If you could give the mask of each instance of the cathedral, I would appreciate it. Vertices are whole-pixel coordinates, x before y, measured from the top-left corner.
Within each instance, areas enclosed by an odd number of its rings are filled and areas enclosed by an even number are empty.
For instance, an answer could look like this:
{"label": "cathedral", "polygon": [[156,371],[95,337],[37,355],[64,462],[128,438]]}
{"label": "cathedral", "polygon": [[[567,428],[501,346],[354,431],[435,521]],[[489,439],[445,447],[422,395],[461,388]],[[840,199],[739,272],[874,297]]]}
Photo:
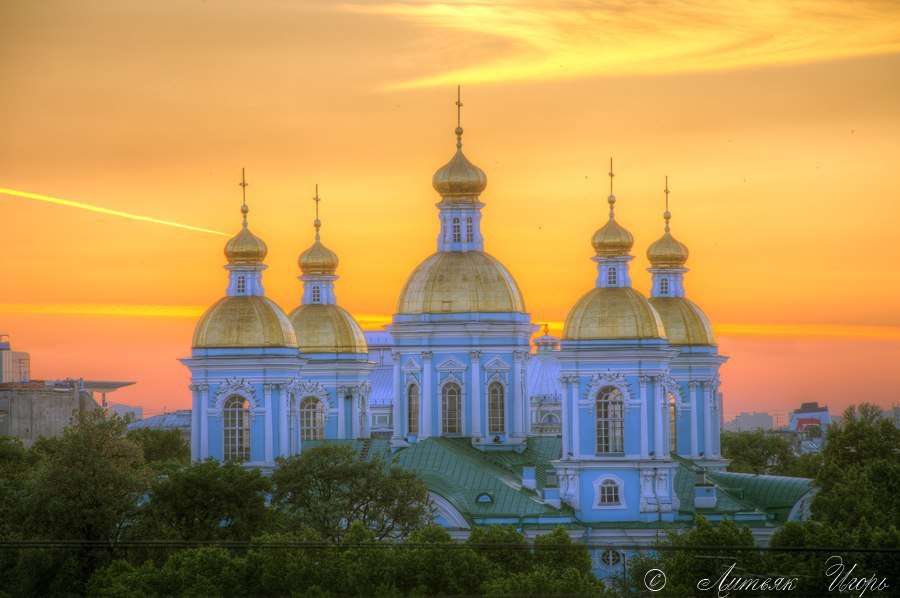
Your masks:
{"label": "cathedral", "polygon": [[211,458],[271,470],[277,458],[298,454],[306,446],[325,441],[351,445],[363,460],[384,456],[419,474],[428,487],[437,522],[462,539],[474,525],[511,524],[531,538],[562,524],[591,548],[597,573],[621,567],[630,551],[650,544],[665,530],[689,527],[698,513],[713,521],[726,517],[748,524],[758,540],[764,543],[781,523],[806,518],[813,491],[810,480],[729,473],[719,449],[721,402],[718,371],[727,358],[719,354],[711,325],[702,310],[686,297],[684,282],[689,251],[670,231],[670,212],[665,210],[663,235],[647,248],[652,285],[649,299],[631,287],[634,237],[619,221],[611,182],[608,217],[590,239],[597,275],[568,313],[561,339],[533,323],[518,285],[506,267],[485,250],[487,228],[481,225],[486,174],[462,153],[463,128],[456,127],[456,153],[431,178],[439,200],[437,250],[415,268],[400,291],[395,314],[385,331],[363,332],[351,314],[338,305],[334,284],[340,259],[322,241],[317,207],[314,242],[297,259],[303,288],[300,303],[289,314],[265,296],[263,281],[267,245],[250,230],[245,197],[241,230],[225,245],[228,279],[225,296],[207,310],[196,325],[190,357],[181,360],[191,371],[193,460]]}

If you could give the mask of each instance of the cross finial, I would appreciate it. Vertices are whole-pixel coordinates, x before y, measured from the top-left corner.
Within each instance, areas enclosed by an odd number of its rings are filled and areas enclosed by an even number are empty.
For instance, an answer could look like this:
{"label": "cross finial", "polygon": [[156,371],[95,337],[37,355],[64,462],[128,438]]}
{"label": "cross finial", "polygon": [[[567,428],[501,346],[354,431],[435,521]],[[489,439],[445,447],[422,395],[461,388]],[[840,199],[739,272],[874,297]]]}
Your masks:
{"label": "cross finial", "polygon": [[314,225],[316,232],[316,240],[320,240],[320,235],[319,231],[321,226],[321,222],[319,218],[319,203],[321,199],[318,194],[318,184],[316,184],[315,189],[315,195],[313,199],[315,203],[315,211],[316,217],[314,221]]}
{"label": "cross finial", "polygon": [[615,174],[614,176],[613,163],[613,159],[611,156],[610,161],[610,170],[608,174],[610,178],[610,195],[613,195],[613,181]]}
{"label": "cross finial", "polygon": [[544,336],[549,335],[549,325],[545,323],[543,326],[543,334],[546,335]]}
{"label": "cross finial", "polygon": [[456,103],[458,115],[458,121],[457,126],[461,128],[461,108],[463,107],[463,103],[461,101],[461,85],[458,85],[458,97]]}
{"label": "cross finial", "polygon": [[670,191],[668,187],[668,178],[666,175],[665,180],[665,191],[664,189],[665,197],[665,202],[666,208],[664,213],[665,225],[665,233],[670,231],[669,221],[671,217],[669,210],[669,195]]}
{"label": "cross finial", "polygon": [[613,163],[613,159],[611,156],[610,161],[610,170],[608,174],[610,178],[610,194],[608,197],[608,201],[610,208],[609,215],[610,219],[614,218],[614,206],[616,199],[613,193],[613,184],[614,174]]}
{"label": "cross finial", "polygon": [[247,228],[247,214],[249,209],[246,203],[246,188],[248,184],[245,177],[245,168],[242,167],[242,179],[239,184],[242,188],[242,204],[241,211],[243,215],[243,227]]}

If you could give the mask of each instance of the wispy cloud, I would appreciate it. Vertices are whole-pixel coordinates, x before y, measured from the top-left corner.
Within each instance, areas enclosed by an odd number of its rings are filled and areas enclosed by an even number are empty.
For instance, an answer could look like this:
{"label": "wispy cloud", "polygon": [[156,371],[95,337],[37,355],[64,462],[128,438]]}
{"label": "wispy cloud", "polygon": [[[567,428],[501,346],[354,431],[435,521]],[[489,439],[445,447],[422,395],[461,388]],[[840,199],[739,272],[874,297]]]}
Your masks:
{"label": "wispy cloud", "polygon": [[[900,5],[892,1],[866,0],[851,2],[844,0],[643,0],[608,0],[604,1],[568,0],[452,0],[445,2],[364,2],[343,4],[344,10],[404,19],[427,29],[448,30],[463,33],[455,42],[458,52],[450,53],[442,37],[440,46],[421,47],[423,62],[433,55],[444,64],[451,61],[456,65],[446,69],[435,63],[437,73],[392,85],[397,89],[465,83],[548,80],[552,79],[719,70],[798,63],[900,52]],[[471,51],[487,37],[506,42],[491,55]]]}
{"label": "wispy cloud", "polygon": [[145,216],[64,199],[57,198],[39,194],[9,189],[0,188],[0,194],[46,202],[73,208],[79,209],[135,220],[201,232],[225,236],[229,236],[227,233],[166,220]]}
{"label": "wispy cloud", "polygon": [[202,306],[180,305],[143,305],[121,304],[53,304],[9,303],[0,305],[0,313],[7,314],[93,316],[155,317],[170,318],[199,318],[204,312],[206,308]]}

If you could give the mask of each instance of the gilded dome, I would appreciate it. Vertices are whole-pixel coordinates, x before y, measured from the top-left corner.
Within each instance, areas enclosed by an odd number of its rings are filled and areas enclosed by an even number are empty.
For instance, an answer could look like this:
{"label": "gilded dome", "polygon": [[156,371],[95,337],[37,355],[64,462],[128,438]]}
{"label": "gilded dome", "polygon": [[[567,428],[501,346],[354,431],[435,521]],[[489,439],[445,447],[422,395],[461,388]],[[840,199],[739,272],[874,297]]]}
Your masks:
{"label": "gilded dome", "polygon": [[664,331],[659,316],[645,297],[630,287],[608,287],[593,289],[580,298],[568,314],[563,333],[563,339],[570,340],[639,339],[664,338]]}
{"label": "gilded dome", "polygon": [[207,310],[197,323],[194,333],[192,347],[197,348],[280,347],[297,348],[297,343],[293,327],[285,314],[273,301],[261,296],[228,296],[221,299]]}
{"label": "gilded dome", "polygon": [[304,275],[333,275],[339,263],[338,255],[324,246],[318,238],[318,232],[317,237],[313,245],[310,247],[299,256],[298,263],[301,270]]}
{"label": "gilded dome", "polygon": [[659,315],[664,327],[666,336],[669,340],[670,345],[699,345],[716,346],[715,338],[709,320],[699,307],[688,299],[679,297],[655,297],[650,299],[650,302]]}
{"label": "gilded dome", "polygon": [[445,200],[461,202],[477,202],[477,196],[486,189],[487,182],[485,173],[466,158],[462,151],[461,137],[463,130],[459,126],[456,130],[458,138],[456,153],[449,162],[437,170],[433,176],[432,183],[433,187]]}
{"label": "gilded dome", "polygon": [[246,215],[250,209],[244,204],[241,209],[244,218],[241,231],[234,237],[228,241],[225,247],[225,255],[228,260],[230,265],[252,265],[261,264],[267,254],[267,247],[263,240],[251,233],[248,229]]}
{"label": "gilded dome", "polygon": [[368,348],[362,330],[353,317],[345,309],[333,304],[306,304],[298,307],[288,316],[296,334],[301,353],[368,353]]}
{"label": "gilded dome", "polygon": [[598,256],[607,256],[607,257],[628,255],[634,244],[634,238],[630,232],[618,224],[615,218],[613,208],[616,200],[614,196],[610,195],[608,199],[610,206],[609,220],[605,225],[595,232],[592,238],[592,244]]}
{"label": "gilded dome", "polygon": [[514,279],[501,263],[487,253],[476,251],[436,252],[419,265],[408,278],[400,295],[398,306],[398,314],[489,312],[525,312],[524,300]]}
{"label": "gilded dome", "polygon": [[689,257],[689,250],[685,245],[674,238],[668,230],[667,230],[662,237],[649,246],[647,252],[647,256],[653,268],[681,268]]}

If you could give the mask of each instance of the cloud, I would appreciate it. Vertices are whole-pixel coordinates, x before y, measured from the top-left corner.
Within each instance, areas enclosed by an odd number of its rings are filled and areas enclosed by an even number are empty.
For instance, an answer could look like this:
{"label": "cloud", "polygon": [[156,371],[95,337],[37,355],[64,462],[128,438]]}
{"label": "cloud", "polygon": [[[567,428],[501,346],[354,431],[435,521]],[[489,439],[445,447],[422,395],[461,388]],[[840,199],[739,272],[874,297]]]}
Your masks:
{"label": "cloud", "polygon": [[[461,1],[425,2],[350,3],[342,5],[343,10],[402,19],[428,30],[444,30],[459,33],[449,49],[445,37],[438,37],[419,49],[425,64],[438,72],[391,85],[395,89],[481,83],[545,80],[725,70],[812,62],[900,52],[900,10],[896,3],[873,0],[854,2],[842,0],[728,0],[718,2],[693,0],[608,0],[604,2],[531,0]],[[505,43],[487,53],[481,45],[486,37]]]}

